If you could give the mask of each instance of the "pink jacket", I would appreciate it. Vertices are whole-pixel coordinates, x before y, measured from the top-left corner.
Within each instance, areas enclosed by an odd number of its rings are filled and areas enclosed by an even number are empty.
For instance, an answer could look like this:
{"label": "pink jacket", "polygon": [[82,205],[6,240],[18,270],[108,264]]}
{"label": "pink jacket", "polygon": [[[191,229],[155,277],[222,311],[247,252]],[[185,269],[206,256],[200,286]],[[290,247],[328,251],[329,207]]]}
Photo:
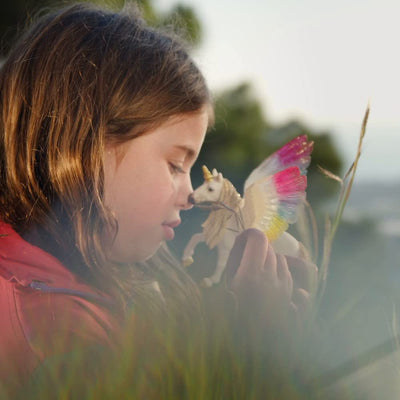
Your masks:
{"label": "pink jacket", "polygon": [[76,277],[55,258],[41,249],[26,242],[7,224],[0,222],[0,384],[15,381],[22,383],[27,379],[37,365],[47,357],[68,352],[81,345],[103,344],[112,345],[112,333],[116,331],[119,323],[109,310],[110,299],[90,286],[79,282]]}

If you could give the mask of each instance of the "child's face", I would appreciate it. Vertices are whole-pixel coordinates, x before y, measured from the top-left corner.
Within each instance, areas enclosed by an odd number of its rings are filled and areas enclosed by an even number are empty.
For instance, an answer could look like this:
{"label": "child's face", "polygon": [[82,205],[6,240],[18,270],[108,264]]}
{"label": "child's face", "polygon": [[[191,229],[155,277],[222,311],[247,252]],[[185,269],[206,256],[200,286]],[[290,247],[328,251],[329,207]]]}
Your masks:
{"label": "child's face", "polygon": [[174,117],[154,130],[120,145],[108,146],[105,155],[105,202],[114,214],[118,222],[118,233],[113,243],[106,243],[110,248],[109,256],[113,261],[124,262],[133,262],[142,261],[153,255],[163,241],[173,239],[174,233],[173,228],[180,223],[180,211],[191,207],[187,199],[192,190],[190,175],[190,170],[197,157],[203,142],[208,123],[208,113],[205,109],[199,113],[182,115]]}

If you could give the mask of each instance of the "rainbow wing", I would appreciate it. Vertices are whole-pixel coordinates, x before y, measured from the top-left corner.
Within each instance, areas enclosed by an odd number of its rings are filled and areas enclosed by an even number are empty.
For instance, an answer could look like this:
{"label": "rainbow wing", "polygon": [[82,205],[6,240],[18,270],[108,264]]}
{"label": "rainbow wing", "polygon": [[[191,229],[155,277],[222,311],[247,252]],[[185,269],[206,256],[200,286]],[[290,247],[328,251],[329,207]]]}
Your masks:
{"label": "rainbow wing", "polygon": [[308,141],[306,136],[302,135],[292,140],[268,158],[254,170],[245,183],[244,204],[242,211],[243,222],[245,228],[256,228],[262,230],[270,240],[275,240],[287,229],[289,224],[296,222],[298,210],[305,199],[305,193],[307,185],[307,179],[305,175],[310,161],[310,155],[312,151],[313,143]]}
{"label": "rainbow wing", "polygon": [[299,168],[302,175],[306,175],[308,166],[309,166],[311,159],[311,153],[313,149],[313,142],[308,140],[306,135],[300,135],[289,142],[262,162],[258,167],[254,169],[247,179],[244,186],[244,191],[253,184],[261,179],[293,166],[297,166]]}

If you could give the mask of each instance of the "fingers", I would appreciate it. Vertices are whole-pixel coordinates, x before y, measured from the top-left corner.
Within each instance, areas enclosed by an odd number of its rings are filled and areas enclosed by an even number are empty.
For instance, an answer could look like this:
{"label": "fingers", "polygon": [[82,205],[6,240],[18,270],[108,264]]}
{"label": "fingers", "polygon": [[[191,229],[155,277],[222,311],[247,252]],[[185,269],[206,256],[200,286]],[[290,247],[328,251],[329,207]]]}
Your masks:
{"label": "fingers", "polygon": [[[258,230],[254,229],[250,229],[245,232],[247,241],[243,253],[239,268],[238,273],[249,274],[259,273],[261,271],[265,269],[265,264],[270,255],[270,247],[267,239],[264,233]],[[276,260],[271,260],[275,265],[271,267],[276,269]]]}
{"label": "fingers", "polygon": [[237,236],[235,242],[228,259],[227,264],[226,271],[228,283],[231,283],[235,275],[242,276],[248,273],[254,272],[257,268],[261,270],[263,266],[267,254],[268,244],[266,236],[261,231],[254,229],[247,229]]}
{"label": "fingers", "polygon": [[310,291],[316,281],[317,270],[315,265],[303,259],[276,254],[264,233],[255,229],[250,229],[238,234],[228,260],[226,270],[229,286],[237,296],[239,314],[248,322],[253,319],[255,324],[261,324],[269,329],[285,327],[291,319],[300,327],[310,305]]}
{"label": "fingers", "polygon": [[239,235],[236,240],[227,263],[227,268],[228,282],[235,291],[239,289],[246,292],[254,291],[248,295],[254,295],[257,293],[264,297],[275,297],[283,299],[291,297],[293,286],[293,280],[285,257],[281,255],[276,254],[264,233],[256,229],[248,229]]}
{"label": "fingers", "polygon": [[270,245],[269,245],[265,260],[263,267],[263,270],[265,273],[266,278],[272,281],[272,282],[276,281],[277,277],[278,277],[277,272],[277,264],[278,262],[276,254]]}
{"label": "fingers", "polygon": [[295,305],[297,309],[300,314],[305,315],[309,307],[310,303],[310,293],[308,292],[303,289],[295,289],[293,293],[292,301]]}
{"label": "fingers", "polygon": [[291,295],[293,291],[293,279],[291,274],[289,270],[288,264],[285,256],[281,255],[277,255],[277,276],[279,281],[287,283],[286,284],[286,289],[289,297]]}
{"label": "fingers", "polygon": [[287,261],[289,270],[293,278],[294,286],[295,289],[301,288],[308,292],[310,292],[316,283],[318,271],[316,265],[303,259],[287,256],[286,257]]}
{"label": "fingers", "polygon": [[304,259],[288,256],[277,255],[265,235],[260,231],[256,229],[248,229],[237,236],[235,243],[229,257],[226,270],[229,284],[234,281],[243,283],[263,279],[267,280],[272,284],[283,284],[286,289],[291,293],[293,289],[302,289],[307,292],[311,292],[317,280],[317,267],[312,263]]}
{"label": "fingers", "polygon": [[242,257],[246,243],[246,236],[244,231],[236,237],[233,247],[229,255],[226,267],[226,274],[228,282],[231,282],[237,271],[239,267]]}
{"label": "fingers", "polygon": [[309,293],[303,289],[295,289],[293,292],[292,301],[290,305],[291,320],[293,324],[293,328],[300,332],[304,326],[304,324],[307,320],[307,317],[310,310],[311,302],[311,297]]}

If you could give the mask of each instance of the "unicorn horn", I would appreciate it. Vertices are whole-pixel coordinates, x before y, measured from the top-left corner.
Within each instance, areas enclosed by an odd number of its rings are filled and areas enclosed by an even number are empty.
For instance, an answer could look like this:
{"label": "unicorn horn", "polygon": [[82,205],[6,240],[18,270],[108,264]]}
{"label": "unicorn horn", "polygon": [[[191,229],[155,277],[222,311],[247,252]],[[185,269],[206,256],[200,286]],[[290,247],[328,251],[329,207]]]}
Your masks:
{"label": "unicorn horn", "polygon": [[206,180],[207,182],[212,180],[213,179],[213,175],[211,173],[205,165],[202,166],[202,168],[205,182]]}

